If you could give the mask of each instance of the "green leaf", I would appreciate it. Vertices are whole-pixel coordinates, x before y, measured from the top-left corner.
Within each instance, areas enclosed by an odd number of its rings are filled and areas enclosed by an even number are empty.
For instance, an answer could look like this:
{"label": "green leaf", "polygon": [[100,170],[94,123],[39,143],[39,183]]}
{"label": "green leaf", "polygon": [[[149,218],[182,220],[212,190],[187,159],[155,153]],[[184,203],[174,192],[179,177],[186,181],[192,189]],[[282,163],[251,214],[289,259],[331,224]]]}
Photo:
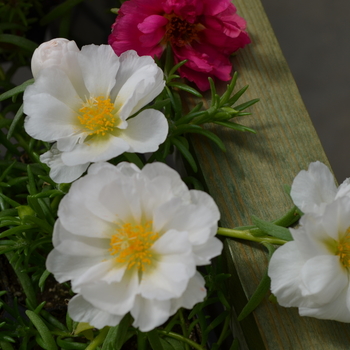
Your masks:
{"label": "green leaf", "polygon": [[269,235],[286,241],[290,241],[294,240],[290,232],[287,228],[280,226],[278,226],[272,223],[264,221],[252,215],[252,220],[255,225]]}
{"label": "green leaf", "polygon": [[246,132],[246,131],[254,133],[256,133],[256,131],[255,130],[240,124],[228,121],[214,121],[214,123],[219,125],[227,127],[235,130],[240,131]]}
{"label": "green leaf", "polygon": [[45,270],[41,276],[39,280],[39,281],[38,285],[41,291],[42,293],[43,291],[46,279],[50,276],[51,273],[47,270]]}
{"label": "green leaf", "polygon": [[128,312],[128,314],[124,316],[124,317],[118,325],[110,328],[103,344],[102,350],[120,350],[124,344],[130,337],[130,332],[128,335],[128,331],[131,325],[132,321],[132,317]]}
{"label": "green leaf", "polygon": [[23,104],[22,104],[15,115],[10,127],[7,134],[7,139],[9,140],[12,136],[16,126],[19,122],[24,114],[23,113]]}
{"label": "green leaf", "polygon": [[255,99],[248,101],[240,105],[234,107],[235,110],[241,111],[249,107],[258,102],[259,102],[259,99]]}
{"label": "green leaf", "polygon": [[57,344],[61,349],[68,350],[84,350],[87,348],[87,344],[85,343],[80,343],[67,340],[68,339],[63,340],[62,337],[58,337],[57,340]]}
{"label": "green leaf", "polygon": [[195,89],[191,87],[186,84],[178,82],[172,82],[168,84],[168,86],[175,87],[179,89],[187,92],[190,93],[195,96],[201,98],[203,97],[201,93],[200,93]]}
{"label": "green leaf", "polygon": [[192,155],[184,144],[183,140],[181,139],[184,139],[179,137],[177,138],[171,138],[171,142],[176,146],[179,151],[188,162],[195,173],[196,172],[198,171],[197,165]]}
{"label": "green leaf", "polygon": [[34,79],[31,79],[12,89],[7,91],[0,95],[0,101],[2,101],[6,99],[16,95],[23,92],[26,88],[28,86],[34,83]]}
{"label": "green leaf", "polygon": [[185,350],[185,346],[182,342],[172,338],[168,337],[163,337],[165,338],[160,338],[160,340],[164,350]]}
{"label": "green leaf", "polygon": [[266,272],[263,277],[254,293],[239,315],[238,317],[238,321],[241,321],[251,313],[262,301],[270,289],[270,279],[267,274],[267,272]]}
{"label": "green leaf", "polygon": [[212,141],[216,143],[220,149],[224,152],[226,151],[226,148],[224,144],[219,137],[212,132],[208,130],[200,128],[201,129],[196,128],[192,128],[185,132],[200,134],[208,138]]}
{"label": "green leaf", "polygon": [[56,18],[63,17],[66,13],[68,11],[75,6],[84,0],[66,0],[66,1],[56,7],[50,12],[40,20],[40,26],[44,26],[56,19]]}
{"label": "green leaf", "polygon": [[15,45],[31,52],[35,52],[34,51],[38,46],[39,45],[32,41],[21,36],[14,35],[10,34],[0,34],[0,42],[9,43]]}
{"label": "green leaf", "polygon": [[43,341],[46,346],[46,350],[58,350],[54,339],[51,334],[49,330],[40,316],[39,316],[34,312],[30,310],[26,310],[26,314],[33,324],[38,331]]}
{"label": "green leaf", "polygon": [[242,96],[249,87],[248,85],[241,89],[230,98],[223,104],[221,105],[231,106]]}
{"label": "green leaf", "polygon": [[153,350],[164,350],[162,345],[157,331],[156,330],[152,330],[147,333],[147,336],[150,344]]}

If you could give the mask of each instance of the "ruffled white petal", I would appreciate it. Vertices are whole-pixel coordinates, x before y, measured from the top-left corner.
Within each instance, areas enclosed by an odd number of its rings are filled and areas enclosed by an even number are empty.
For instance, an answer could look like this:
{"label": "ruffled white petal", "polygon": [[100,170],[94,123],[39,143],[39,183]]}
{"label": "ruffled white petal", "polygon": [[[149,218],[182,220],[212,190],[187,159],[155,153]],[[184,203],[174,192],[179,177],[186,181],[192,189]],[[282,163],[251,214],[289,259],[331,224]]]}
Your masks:
{"label": "ruffled white petal", "polygon": [[293,182],[291,190],[291,196],[295,204],[305,213],[313,212],[316,213],[320,213],[323,211],[325,204],[330,203],[335,197],[337,190],[332,173],[330,171],[327,166],[322,163],[317,161],[318,162],[311,163],[307,171],[303,170],[296,176]]}
{"label": "ruffled white petal", "polygon": [[168,319],[171,314],[170,312],[171,302],[168,300],[159,301],[161,300],[153,300],[145,299],[139,296],[135,299],[135,303],[131,313],[134,319],[133,326],[139,328],[143,332],[148,332],[156,327],[161,325]]}
{"label": "ruffled white petal", "polygon": [[203,301],[206,295],[205,282],[204,278],[202,276],[199,272],[195,272],[197,273],[190,279],[187,287],[183,294],[178,298],[171,300],[171,305],[170,314],[174,314],[179,308],[183,307],[191,310],[194,306],[196,304]]}
{"label": "ruffled white petal", "polygon": [[139,152],[143,153],[156,151],[161,143],[165,142],[168,132],[168,123],[161,112],[151,109],[146,109],[133,118],[128,120],[128,126],[120,136],[129,146],[129,152]]}
{"label": "ruffled white petal", "polygon": [[79,322],[84,322],[88,323],[94,327],[101,329],[106,326],[114,326],[118,324],[123,319],[124,315],[113,314],[109,312],[101,310],[97,308],[87,301],[80,295],[76,295],[69,301],[68,308],[68,312],[71,318]]}
{"label": "ruffled white petal", "polygon": [[349,288],[345,288],[340,291],[339,297],[335,299],[328,303],[313,307],[299,307],[299,315],[304,316],[314,317],[320,319],[334,320],[336,321],[350,323],[350,310],[348,306],[344,303],[349,297]]}
{"label": "ruffled white petal", "polygon": [[90,96],[99,96],[108,97],[112,89],[116,83],[116,76],[120,66],[119,57],[114,52],[112,48],[108,45],[88,45],[82,47],[80,54],[78,57],[84,81],[87,88],[90,93]]}
{"label": "ruffled white petal", "polygon": [[303,300],[299,286],[301,282],[300,272],[302,267],[305,262],[300,253],[295,243],[296,242],[288,242],[277,249],[273,255],[269,263],[268,274],[271,279],[271,291],[277,298],[279,304],[286,307],[297,306],[302,305]]}
{"label": "ruffled white petal", "polygon": [[85,172],[88,167],[90,163],[79,164],[74,166],[68,166],[63,163],[62,158],[62,153],[57,148],[55,143],[50,150],[40,156],[40,160],[42,163],[47,164],[50,168],[50,177],[57,183],[69,183],[75,180],[81,176]]}

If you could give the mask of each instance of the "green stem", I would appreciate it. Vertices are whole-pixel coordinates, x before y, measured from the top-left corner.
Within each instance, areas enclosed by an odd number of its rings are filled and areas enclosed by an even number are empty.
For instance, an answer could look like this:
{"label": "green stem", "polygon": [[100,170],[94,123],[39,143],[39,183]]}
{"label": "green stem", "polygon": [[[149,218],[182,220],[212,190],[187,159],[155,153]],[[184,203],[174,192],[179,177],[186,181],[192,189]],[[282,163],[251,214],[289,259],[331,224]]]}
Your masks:
{"label": "green stem", "polygon": [[157,330],[158,333],[164,336],[170,337],[181,341],[189,345],[198,350],[205,350],[202,346],[194,342],[187,338],[186,338],[179,334],[172,332],[168,332],[160,330]]}
{"label": "green stem", "polygon": [[40,160],[38,155],[32,150],[31,150],[29,145],[19,133],[14,133],[14,136],[18,142],[19,145],[27,152],[31,159],[33,161],[36,163],[40,163]]}
{"label": "green stem", "polygon": [[103,343],[106,337],[110,327],[107,326],[102,329],[101,329],[99,333],[86,348],[85,350],[95,350],[99,345]]}
{"label": "green stem", "polygon": [[[183,309],[179,309],[178,314],[179,312],[179,317],[181,325],[183,335],[187,338],[188,335],[186,329],[186,325],[182,310]],[[185,343],[185,350],[190,350],[189,345]]]}
{"label": "green stem", "polygon": [[146,350],[147,346],[146,339],[147,339],[147,335],[144,333],[140,331],[138,331],[137,334],[137,349],[140,350]]}
{"label": "green stem", "polygon": [[221,333],[218,340],[217,344],[220,346],[223,341],[224,341],[225,337],[225,335],[229,326],[230,318],[231,317],[227,316],[224,323]]}
{"label": "green stem", "polygon": [[33,287],[31,280],[27,273],[23,272],[23,266],[21,265],[16,267],[16,263],[12,263],[13,258],[15,254],[14,252],[7,252],[5,254],[12,267],[16,274],[21,284],[25,294],[29,302],[29,304],[36,308],[37,304],[37,301],[36,294]]}
{"label": "green stem", "polygon": [[249,230],[242,231],[240,230],[234,229],[230,229],[219,227],[217,233],[217,234],[228,237],[241,239],[258,242],[262,243],[264,242],[273,244],[282,245],[287,242],[287,241],[269,236],[255,236],[251,234]]}

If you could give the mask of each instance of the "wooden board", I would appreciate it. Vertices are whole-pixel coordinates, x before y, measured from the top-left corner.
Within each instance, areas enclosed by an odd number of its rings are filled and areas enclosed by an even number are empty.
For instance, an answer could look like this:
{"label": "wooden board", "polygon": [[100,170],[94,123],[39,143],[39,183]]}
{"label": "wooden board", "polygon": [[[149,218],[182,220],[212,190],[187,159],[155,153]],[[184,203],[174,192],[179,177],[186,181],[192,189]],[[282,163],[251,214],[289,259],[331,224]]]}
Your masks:
{"label": "wooden board", "polygon": [[[292,202],[283,189],[284,184],[291,185],[293,179],[301,169],[306,169],[311,161],[319,160],[329,165],[326,157],[298,91],[292,76],[259,0],[235,0],[235,4],[239,14],[247,20],[249,33],[252,39],[252,44],[240,51],[233,59],[233,66],[239,73],[238,86],[251,85],[243,100],[261,98],[260,102],[249,109],[252,115],[238,121],[256,130],[258,134],[243,133],[217,126],[210,127],[224,142],[228,152],[223,153],[212,143],[199,136],[192,139],[198,161],[209,191],[219,206],[222,215],[221,227],[233,227],[251,224],[250,215],[255,215],[265,220],[272,220],[281,216],[292,207]],[[251,317],[240,323],[234,322],[234,334],[240,339],[241,349],[262,349],[277,350],[298,349],[317,350],[350,349],[350,325],[337,322],[320,320],[299,316],[296,308],[286,309],[270,302],[266,299]],[[227,240],[225,250],[229,270],[232,275],[230,287],[231,301],[236,313],[240,311],[257,286],[267,267],[266,251],[259,244]]]}

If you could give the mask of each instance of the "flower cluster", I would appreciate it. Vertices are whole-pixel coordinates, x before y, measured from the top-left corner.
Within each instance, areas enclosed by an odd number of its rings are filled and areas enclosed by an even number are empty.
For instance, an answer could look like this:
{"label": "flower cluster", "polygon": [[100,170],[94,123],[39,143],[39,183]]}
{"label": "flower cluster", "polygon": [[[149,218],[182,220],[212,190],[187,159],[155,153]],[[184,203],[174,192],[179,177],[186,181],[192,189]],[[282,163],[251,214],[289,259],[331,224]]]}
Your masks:
{"label": "flower cluster", "polygon": [[349,301],[350,287],[350,183],[348,178],[337,188],[332,174],[326,166],[319,162],[310,164],[308,171],[301,171],[294,180],[291,191],[291,195],[294,202],[304,213],[298,228],[290,230],[294,240],[285,244],[274,253],[271,259],[268,272],[271,279],[271,290],[281,305],[287,307],[298,307],[300,315],[346,322],[350,322],[350,305]]}
{"label": "flower cluster", "polygon": [[25,130],[33,138],[48,142],[55,142],[50,150],[41,156],[40,160],[51,168],[50,176],[56,183],[71,182],[81,176],[92,162],[107,161],[125,152],[137,152],[142,153],[155,151],[166,138],[168,131],[168,123],[162,112],[152,109],[146,109],[131,118],[158,95],[164,88],[163,72],[149,56],[139,57],[135,51],[126,51],[118,57],[108,45],[85,45],[80,51],[74,42],[63,39],[55,39],[41,45],[34,53],[32,61],[32,69],[35,80],[34,84],[28,87],[24,94]]}
{"label": "flower cluster", "polygon": [[147,165],[141,170],[132,164],[122,162],[116,166],[106,163],[96,163],[89,167],[88,174],[73,183],[69,192],[62,200],[59,209],[53,237],[54,250],[48,255],[47,268],[59,282],[71,280],[72,290],[78,294],[69,302],[68,311],[72,318],[99,328],[117,325],[126,313],[130,312],[134,319],[133,325],[143,331],[148,331],[162,324],[181,307],[191,308],[197,303],[203,300],[206,294],[203,277],[196,271],[196,266],[209,264],[211,258],[220,254],[223,245],[215,236],[220,215],[216,205],[210,196],[201,191],[189,190],[175,171],[160,162]]}
{"label": "flower cluster", "polygon": [[246,26],[245,20],[237,15],[235,6],[228,0],[215,1],[207,0],[183,0],[179,1],[159,0],[148,2],[141,0],[132,0],[124,2],[120,9],[109,39],[109,43],[118,55],[127,50],[133,49],[137,51],[139,55],[148,55],[159,58],[166,47],[170,44],[173,53],[175,64],[187,59],[187,61],[179,70],[179,74],[196,84],[201,91],[209,89],[208,77],[217,78],[224,81],[230,80],[230,73],[232,69],[232,65],[229,59],[230,55],[250,42],[249,37],[245,30]]}

